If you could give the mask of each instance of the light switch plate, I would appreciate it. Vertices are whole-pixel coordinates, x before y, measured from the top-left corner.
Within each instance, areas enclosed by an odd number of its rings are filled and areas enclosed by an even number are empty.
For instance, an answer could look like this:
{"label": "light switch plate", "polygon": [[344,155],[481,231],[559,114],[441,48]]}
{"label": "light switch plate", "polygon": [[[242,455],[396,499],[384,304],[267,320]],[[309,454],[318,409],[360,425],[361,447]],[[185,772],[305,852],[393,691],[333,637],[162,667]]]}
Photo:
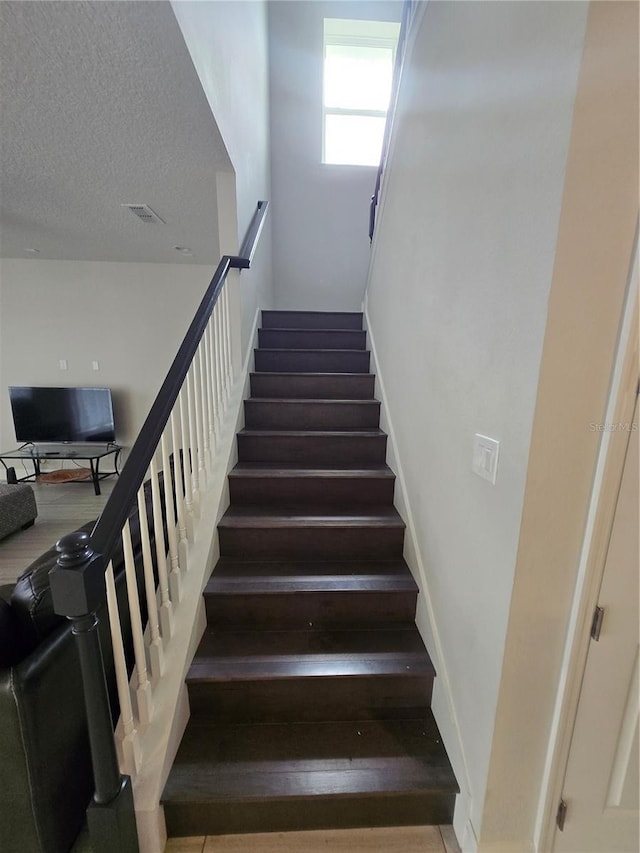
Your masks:
{"label": "light switch plate", "polygon": [[472,462],[472,469],[474,473],[494,484],[496,483],[500,441],[480,434],[475,434],[474,438]]}
{"label": "light switch plate", "polygon": [[67,370],[68,368],[68,364],[66,359],[59,359],[59,369],[62,370]]}

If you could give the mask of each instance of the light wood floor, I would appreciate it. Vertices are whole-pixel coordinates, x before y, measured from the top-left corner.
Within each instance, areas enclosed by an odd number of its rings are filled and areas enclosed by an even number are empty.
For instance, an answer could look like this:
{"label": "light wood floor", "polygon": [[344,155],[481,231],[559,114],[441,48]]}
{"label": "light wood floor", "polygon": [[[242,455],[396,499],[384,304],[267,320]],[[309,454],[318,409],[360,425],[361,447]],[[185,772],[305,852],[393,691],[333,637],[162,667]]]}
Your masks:
{"label": "light wood floor", "polygon": [[115,477],[101,481],[101,496],[96,496],[91,482],[72,482],[61,484],[45,484],[29,483],[34,491],[38,512],[35,524],[26,530],[20,530],[0,541],[0,584],[6,584],[15,581],[34,559],[53,546],[60,537],[99,516],[114,485]]}
{"label": "light wood floor", "polygon": [[402,827],[344,830],[217,836],[169,839],[164,853],[461,853],[451,826],[427,826],[423,827]]}

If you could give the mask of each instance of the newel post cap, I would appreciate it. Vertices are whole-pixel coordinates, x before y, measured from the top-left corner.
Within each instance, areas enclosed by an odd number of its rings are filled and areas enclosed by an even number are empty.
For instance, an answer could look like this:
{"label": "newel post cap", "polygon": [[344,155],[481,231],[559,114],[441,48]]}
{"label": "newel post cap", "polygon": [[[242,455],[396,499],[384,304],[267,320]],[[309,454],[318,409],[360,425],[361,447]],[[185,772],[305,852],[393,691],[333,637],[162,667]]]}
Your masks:
{"label": "newel post cap", "polygon": [[104,602],[106,597],[104,577],[105,565],[103,557],[91,548],[89,534],[84,531],[76,531],[63,537],[55,544],[59,555],[56,564],[49,573],[53,604],[55,612],[69,618],[77,618],[95,612]]}
{"label": "newel post cap", "polygon": [[94,553],[89,544],[91,538],[87,532],[78,530],[68,534],[59,539],[56,544],[56,549],[59,553],[57,564],[69,567],[80,565],[92,556]]}

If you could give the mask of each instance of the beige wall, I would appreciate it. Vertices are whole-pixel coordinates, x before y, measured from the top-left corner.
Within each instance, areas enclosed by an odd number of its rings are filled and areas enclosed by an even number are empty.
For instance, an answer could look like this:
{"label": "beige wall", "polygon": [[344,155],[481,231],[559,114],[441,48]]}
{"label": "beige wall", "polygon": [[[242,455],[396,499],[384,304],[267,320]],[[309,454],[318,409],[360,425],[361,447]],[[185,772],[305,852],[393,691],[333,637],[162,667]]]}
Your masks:
{"label": "beige wall", "polygon": [[[243,240],[259,199],[271,199],[269,137],[269,89],[267,4],[262,0],[197,0],[174,0],[172,7],[190,55],[231,160],[234,172],[217,175],[218,210],[221,253],[234,254]],[[233,306],[242,328],[242,348],[234,355],[237,367],[249,345],[257,310],[272,307],[273,285],[271,265],[271,213],[265,226],[252,270],[232,279],[235,283]]]}
{"label": "beige wall", "polygon": [[[466,850],[472,850],[483,827],[485,799],[517,556],[531,438],[575,98],[586,24],[587,4],[570,2],[430,2],[415,38],[402,86],[366,298],[370,335],[376,351],[380,393],[384,392],[396,468],[402,476],[397,492],[409,525],[406,554],[420,584],[418,621],[437,669],[433,708],[461,787],[454,825]],[[473,433],[487,434],[501,441],[498,476],[495,487],[471,471]]]}
{"label": "beige wall", "polygon": [[269,4],[272,181],[273,187],[273,252],[275,300],[277,308],[320,310],[360,310],[370,256],[368,232],[369,203],[375,184],[377,167],[322,164],[323,19],[327,17],[400,21],[402,6],[397,0],[277,0]]}
{"label": "beige wall", "polygon": [[545,754],[600,437],[588,425],[603,421],[632,255],[638,208],[638,4],[625,2],[591,2],[575,107],[535,413],[521,527],[492,752],[481,849],[492,850],[496,843],[513,850],[532,841]]}
{"label": "beige wall", "polygon": [[[110,386],[113,390],[118,443],[131,446],[212,276],[212,267],[192,264],[119,263],[4,259],[0,263],[0,390],[2,394],[0,425],[0,448],[14,447],[14,434],[7,389],[9,385],[40,385]],[[67,359],[68,369],[61,372],[58,359]],[[99,361],[100,371],[93,371],[92,360]]]}

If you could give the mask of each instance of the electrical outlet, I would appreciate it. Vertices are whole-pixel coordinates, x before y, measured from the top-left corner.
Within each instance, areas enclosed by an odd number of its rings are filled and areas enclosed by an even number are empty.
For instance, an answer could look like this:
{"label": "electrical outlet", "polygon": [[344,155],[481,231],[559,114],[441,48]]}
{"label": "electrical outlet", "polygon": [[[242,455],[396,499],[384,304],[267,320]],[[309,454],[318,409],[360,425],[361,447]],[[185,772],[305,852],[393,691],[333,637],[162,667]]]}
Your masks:
{"label": "electrical outlet", "polygon": [[500,442],[492,438],[479,434],[475,434],[474,438],[472,462],[472,469],[474,473],[494,484],[496,483]]}
{"label": "electrical outlet", "polygon": [[68,369],[68,364],[66,359],[59,359],[59,369],[65,371]]}
{"label": "electrical outlet", "polygon": [[92,369],[95,371],[99,371],[100,368],[99,363],[97,360],[93,360],[92,363]]}

